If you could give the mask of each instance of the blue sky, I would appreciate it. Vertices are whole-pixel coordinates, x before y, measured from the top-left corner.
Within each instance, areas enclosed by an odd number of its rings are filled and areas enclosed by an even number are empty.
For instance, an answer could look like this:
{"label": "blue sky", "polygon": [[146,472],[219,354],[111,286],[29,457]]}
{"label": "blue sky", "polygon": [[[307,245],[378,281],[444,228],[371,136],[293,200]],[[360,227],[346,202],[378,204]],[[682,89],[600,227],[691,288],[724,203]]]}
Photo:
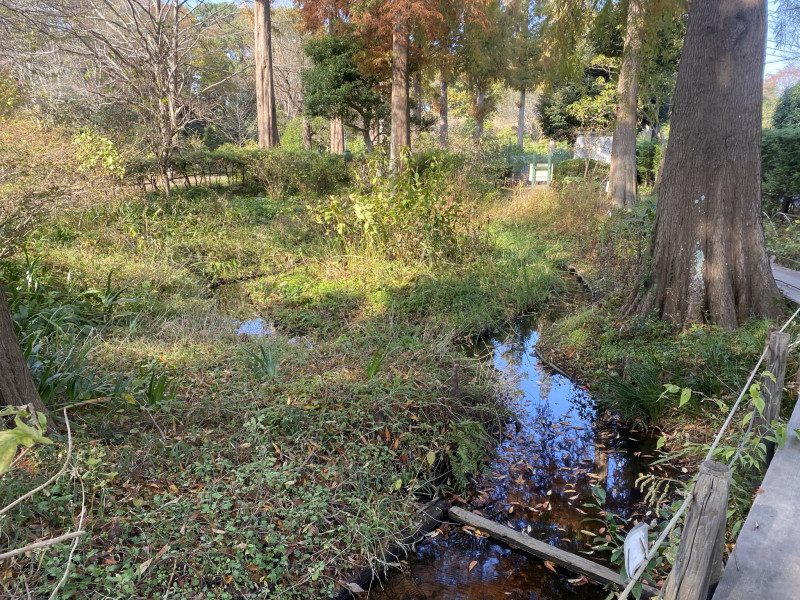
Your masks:
{"label": "blue sky", "polygon": [[[774,47],[774,43],[772,39],[772,34],[771,21],[770,26],[769,38],[767,44],[767,51],[765,73],[767,75],[773,74],[782,68],[793,64],[797,65],[797,61],[791,62],[787,61],[780,56],[780,53],[775,52]],[[768,4],[770,13],[775,9],[776,4],[775,0],[769,0]]]}

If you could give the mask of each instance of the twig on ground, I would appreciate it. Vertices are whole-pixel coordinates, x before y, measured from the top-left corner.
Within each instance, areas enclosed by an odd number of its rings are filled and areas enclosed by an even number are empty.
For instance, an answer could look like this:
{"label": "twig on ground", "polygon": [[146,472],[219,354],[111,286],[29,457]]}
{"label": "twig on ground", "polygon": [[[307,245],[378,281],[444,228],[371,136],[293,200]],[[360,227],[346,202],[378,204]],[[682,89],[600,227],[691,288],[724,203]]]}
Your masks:
{"label": "twig on ground", "polygon": [[87,533],[84,531],[81,530],[33,543],[29,545],[0,554],[0,562],[26,552],[35,550],[57,544],[58,543],[80,537]]}

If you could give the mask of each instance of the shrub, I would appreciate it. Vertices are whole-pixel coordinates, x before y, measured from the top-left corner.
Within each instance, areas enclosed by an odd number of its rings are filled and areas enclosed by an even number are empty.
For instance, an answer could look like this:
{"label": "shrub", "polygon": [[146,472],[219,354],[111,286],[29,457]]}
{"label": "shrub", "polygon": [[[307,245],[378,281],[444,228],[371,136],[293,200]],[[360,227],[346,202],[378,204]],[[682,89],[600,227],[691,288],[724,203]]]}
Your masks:
{"label": "shrub", "polygon": [[793,197],[800,195],[800,128],[792,129],[764,130],[762,137],[762,167],[763,195],[765,200],[781,203],[780,210],[786,212]]}
{"label": "shrub", "polygon": [[[430,158],[423,174],[409,167],[393,175],[384,158],[377,157],[368,161],[367,178],[360,181],[361,189],[345,198],[331,197],[328,202],[312,208],[318,223],[326,227],[329,233],[336,235],[346,244],[365,247],[370,250],[407,262],[426,261],[441,259],[463,259],[467,249],[475,246],[474,239],[478,232],[475,216],[476,207],[460,174],[441,167],[435,157]],[[403,159],[408,165],[414,162],[407,153]]]}
{"label": "shrub", "polygon": [[89,134],[73,137],[63,128],[42,125],[24,112],[17,112],[4,119],[0,131],[0,257],[8,255],[15,244],[22,243],[32,227],[51,215],[89,206],[94,203],[106,201],[119,182],[120,163],[113,144],[104,138]]}
{"label": "shrub", "polygon": [[582,158],[565,160],[556,164],[553,169],[553,183],[560,183],[572,181],[581,181],[585,179],[596,182],[600,182],[604,181],[608,178],[609,170],[609,165],[592,159],[583,159]]}
{"label": "shrub", "polygon": [[289,151],[276,149],[256,152],[249,155],[247,168],[252,178],[259,184],[274,198],[283,195],[296,195],[300,193],[329,194],[350,181],[350,172],[342,156],[331,154],[324,154],[308,151]]}

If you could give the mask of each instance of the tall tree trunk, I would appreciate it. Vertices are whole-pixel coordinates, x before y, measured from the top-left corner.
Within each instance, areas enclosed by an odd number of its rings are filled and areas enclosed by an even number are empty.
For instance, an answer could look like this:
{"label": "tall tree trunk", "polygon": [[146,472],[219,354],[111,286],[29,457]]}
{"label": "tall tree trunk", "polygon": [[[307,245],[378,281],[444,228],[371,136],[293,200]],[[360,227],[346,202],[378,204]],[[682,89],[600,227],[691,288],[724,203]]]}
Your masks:
{"label": "tall tree trunk", "polygon": [[448,78],[449,74],[447,68],[442,66],[440,73],[439,109],[440,115],[439,137],[442,148],[447,148],[449,144],[448,137],[449,133],[448,128]]}
{"label": "tall tree trunk", "polygon": [[169,170],[169,164],[164,160],[160,160],[157,166],[159,178],[163,187],[166,198],[169,199],[171,196],[171,182]]}
{"label": "tall tree trunk", "polygon": [[399,12],[393,29],[392,48],[392,54],[391,125],[390,150],[390,161],[394,169],[401,169],[402,165],[397,162],[398,157],[402,149],[409,147],[409,25],[406,17]]}
{"label": "tall tree trunk", "polygon": [[517,144],[522,150],[524,147],[525,119],[526,89],[521,89],[520,94],[517,133]]}
{"label": "tall tree trunk", "polygon": [[306,151],[312,150],[312,135],[313,135],[311,123],[307,118],[303,117],[302,124],[302,136],[303,146]]}
{"label": "tall tree trunk", "polygon": [[638,81],[642,63],[642,39],[644,23],[642,0],[629,0],[628,7],[626,33],[622,63],[617,89],[616,126],[613,135],[609,182],[609,199],[616,207],[629,207],[635,204],[637,199],[636,143],[637,123]]}
{"label": "tall tree trunk", "polygon": [[642,316],[654,309],[660,317],[684,328],[703,320],[730,329],[750,316],[777,316],[779,294],[767,259],[761,215],[761,113],[766,24],[766,0],[707,0],[693,4],[679,67],[671,129],[660,188],[652,249],[651,275],[643,297],[630,305]]}
{"label": "tall tree trunk", "polygon": [[413,135],[413,147],[418,148],[420,140],[422,121],[422,89],[421,74],[418,70],[413,77],[413,88],[415,104],[414,109],[414,113],[415,125]]}
{"label": "tall tree trunk", "polygon": [[254,27],[255,39],[254,50],[256,82],[257,115],[259,147],[264,148],[278,147],[279,143],[274,85],[271,40],[271,25],[270,0],[254,0]]}
{"label": "tall tree trunk", "polygon": [[49,428],[55,428],[49,412],[42,402],[31,376],[14,328],[13,322],[3,287],[0,281],[0,406],[22,406],[31,404],[37,412],[45,413],[48,417]]}
{"label": "tall tree trunk", "polygon": [[371,135],[371,130],[372,128],[370,123],[365,121],[363,125],[362,133],[362,137],[365,144],[366,153],[370,154],[374,151],[374,147]]}
{"label": "tall tree trunk", "polygon": [[333,118],[330,123],[330,152],[334,154],[344,154],[346,149],[345,146],[345,134],[343,121],[339,118]]}
{"label": "tall tree trunk", "polygon": [[485,93],[482,88],[478,88],[476,95],[476,104],[475,117],[476,125],[474,133],[474,137],[475,141],[480,141],[484,134],[484,124],[485,116],[484,112],[485,106]]}

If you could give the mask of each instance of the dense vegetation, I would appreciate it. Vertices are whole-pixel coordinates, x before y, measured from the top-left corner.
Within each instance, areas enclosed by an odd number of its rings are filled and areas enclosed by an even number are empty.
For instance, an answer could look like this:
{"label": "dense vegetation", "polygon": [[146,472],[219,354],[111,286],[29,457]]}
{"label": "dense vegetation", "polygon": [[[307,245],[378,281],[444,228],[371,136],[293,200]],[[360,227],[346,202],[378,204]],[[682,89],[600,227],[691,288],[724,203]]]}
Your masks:
{"label": "dense vegetation", "polygon": [[[676,218],[677,210],[656,216],[670,199],[689,194],[680,179],[695,162],[718,159],[723,147],[710,134],[740,135],[756,145],[743,155],[753,167],[733,174],[757,189],[757,145],[761,138],[764,201],[714,197],[718,216],[765,214],[764,238],[747,248],[747,257],[769,253],[785,266],[799,266],[797,84],[786,80],[772,89],[772,128],[757,136],[758,94],[748,93],[747,125],[716,127],[704,139],[679,138],[693,127],[669,122],[687,13],[682,2],[625,2],[532,2],[300,1],[295,9],[233,3],[0,0],[0,335],[0,508],[0,553],[41,541],[44,545],[0,559],[2,596],[269,598],[324,597],[359,567],[386,567],[385,549],[430,498],[465,493],[512,419],[503,376],[462,351],[463,344],[568,292],[563,278],[577,275],[589,295],[574,298],[574,312],[541,331],[540,353],[595,391],[600,407],[643,429],[661,428],[659,446],[692,461],[742,385],[771,325],[787,308],[770,285],[765,311],[754,305],[717,326],[707,306],[681,319],[644,300],[658,275],[684,269],[654,269],[658,222]],[[576,131],[607,134],[628,110],[628,195],[624,203],[605,191],[618,170],[594,159],[569,157]],[[758,435],[746,447],[731,502],[733,536],[752,498],[751,479],[764,462]],[[548,189],[525,186],[526,169],[546,156],[555,169]],[[725,438],[719,454],[732,453],[744,434],[736,429]],[[26,397],[8,382],[21,374],[34,386]],[[662,500],[681,491],[684,481],[661,482]],[[660,173],[671,142],[674,156],[665,190]],[[729,110],[689,112],[704,125]],[[750,64],[763,58],[762,48],[749,45]],[[62,475],[28,498],[52,474]],[[621,72],[634,73],[626,91]],[[77,528],[86,534],[57,540]],[[726,154],[720,165],[740,164]]]}
{"label": "dense vegetation", "polygon": [[[330,587],[356,566],[380,560],[382,547],[414,513],[415,502],[442,486],[460,488],[491,450],[491,432],[502,423],[502,408],[496,404],[493,375],[463,356],[454,343],[544,302],[562,286],[554,269],[559,247],[539,244],[522,222],[502,216],[510,201],[468,165],[486,162],[441,154],[394,182],[378,177],[379,161],[340,168],[345,181],[323,186],[332,196],[289,184],[264,195],[263,188],[235,186],[186,188],[171,197],[125,193],[101,206],[59,216],[38,227],[2,266],[14,318],[41,396],[53,411],[69,404],[79,477],[68,478],[3,522],[3,534],[11,546],[61,531],[84,505],[91,541],[81,544],[66,591],[147,595],[166,588],[221,597],[265,589],[283,597],[304,597]],[[2,492],[3,504],[53,470],[64,455],[62,446],[44,446],[27,454]],[[70,548],[51,549],[38,566],[6,572],[2,581],[6,589],[47,587]],[[237,333],[237,322],[260,317],[269,335]],[[291,153],[270,157],[291,165]]]}

